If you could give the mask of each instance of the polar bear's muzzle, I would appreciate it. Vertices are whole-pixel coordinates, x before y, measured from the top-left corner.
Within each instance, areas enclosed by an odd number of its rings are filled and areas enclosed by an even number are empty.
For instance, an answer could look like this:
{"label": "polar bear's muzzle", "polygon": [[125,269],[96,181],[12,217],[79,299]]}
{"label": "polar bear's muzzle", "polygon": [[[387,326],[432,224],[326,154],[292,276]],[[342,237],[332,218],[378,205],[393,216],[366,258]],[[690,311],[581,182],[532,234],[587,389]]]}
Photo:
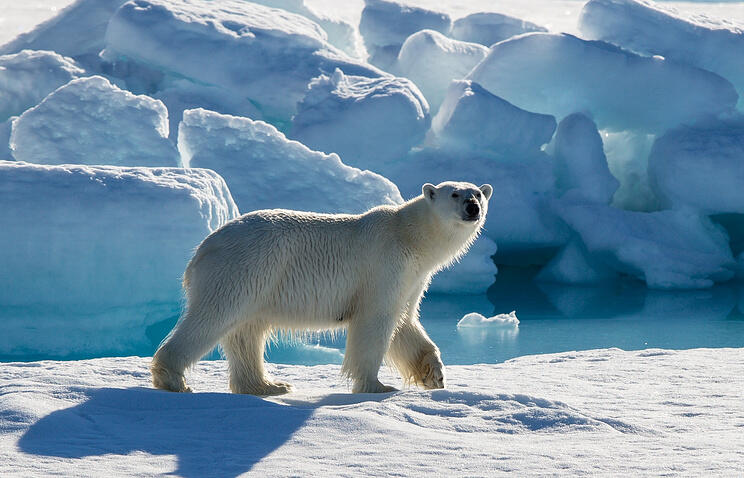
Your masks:
{"label": "polar bear's muzzle", "polygon": [[477,221],[480,217],[481,210],[480,205],[475,199],[468,199],[465,203],[465,212],[463,218],[466,221]]}

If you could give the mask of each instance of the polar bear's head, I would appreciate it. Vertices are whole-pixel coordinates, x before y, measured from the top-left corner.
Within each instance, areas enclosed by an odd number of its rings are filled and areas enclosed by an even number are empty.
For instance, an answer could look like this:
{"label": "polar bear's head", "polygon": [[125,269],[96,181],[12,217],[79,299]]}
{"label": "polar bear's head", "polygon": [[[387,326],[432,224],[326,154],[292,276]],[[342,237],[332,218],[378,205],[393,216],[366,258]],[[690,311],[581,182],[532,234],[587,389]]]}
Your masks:
{"label": "polar bear's head", "polygon": [[422,192],[425,199],[432,207],[435,213],[445,222],[475,227],[479,227],[483,224],[488,208],[488,201],[493,193],[492,185],[486,184],[478,187],[471,183],[463,182],[443,182],[436,186],[429,183],[423,185]]}

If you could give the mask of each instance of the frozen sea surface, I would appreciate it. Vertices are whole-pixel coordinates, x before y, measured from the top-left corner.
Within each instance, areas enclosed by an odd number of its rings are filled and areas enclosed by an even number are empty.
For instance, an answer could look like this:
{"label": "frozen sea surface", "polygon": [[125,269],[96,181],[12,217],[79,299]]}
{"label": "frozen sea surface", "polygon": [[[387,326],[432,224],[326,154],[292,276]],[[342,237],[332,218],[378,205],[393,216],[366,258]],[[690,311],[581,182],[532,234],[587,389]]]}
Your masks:
{"label": "frozen sea surface", "polygon": [[[273,376],[294,383],[295,392],[271,399],[227,393],[227,373],[225,361],[198,362],[189,378],[197,393],[175,394],[150,388],[147,359],[130,357],[71,362],[4,363],[0,369],[0,473],[3,477],[38,476],[153,476],[158,475],[232,477],[248,472],[257,476],[580,476],[737,476],[744,466],[744,402],[740,399],[744,383],[744,349],[648,350],[629,352],[612,349],[524,357],[497,365],[449,366],[447,390],[427,391],[412,389],[386,394],[350,394],[337,366],[270,366]],[[383,370],[382,381],[397,385],[399,380]]]}

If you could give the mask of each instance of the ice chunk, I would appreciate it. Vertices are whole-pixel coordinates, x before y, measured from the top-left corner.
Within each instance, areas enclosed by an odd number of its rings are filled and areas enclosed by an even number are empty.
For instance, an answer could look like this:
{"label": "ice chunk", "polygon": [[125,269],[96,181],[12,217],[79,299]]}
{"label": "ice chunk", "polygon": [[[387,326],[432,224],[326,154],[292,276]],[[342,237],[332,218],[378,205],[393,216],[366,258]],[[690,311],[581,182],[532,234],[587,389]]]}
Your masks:
{"label": "ice chunk", "polygon": [[662,289],[707,288],[718,282],[730,279],[734,274],[735,262],[728,244],[728,238],[721,228],[715,226],[708,218],[688,209],[670,210],[649,213],[625,211],[583,200],[555,201],[554,206],[561,218],[579,235],[589,254],[618,272],[631,275],[645,281],[648,287]]}
{"label": "ice chunk", "polygon": [[0,47],[0,53],[15,53],[24,49],[43,50],[50,50],[76,59],[86,66],[95,68],[100,62],[97,54],[103,49],[105,32],[109,19],[113,14],[126,0],[75,0],[53,17],[37,26],[29,32],[20,35],[13,40]]}
{"label": "ice chunk", "polygon": [[225,183],[213,170],[164,168],[129,168],[75,165],[53,166],[14,162],[0,162],[0,201],[3,205],[0,257],[4,272],[0,276],[0,299],[4,324],[13,319],[19,322],[18,330],[36,329],[36,333],[24,335],[31,343],[13,343],[14,349],[57,355],[128,351],[140,345],[155,346],[146,335],[146,327],[177,315],[181,298],[181,276],[194,247],[209,233],[239,214]]}
{"label": "ice chunk", "polygon": [[690,64],[717,73],[732,82],[741,96],[744,91],[744,30],[724,20],[718,20],[711,17],[686,17],[674,10],[653,2],[630,0],[592,0],[584,5],[579,21],[580,29],[585,38],[606,41],[645,55],[660,55],[668,59]]}
{"label": "ice chunk", "polygon": [[408,37],[402,46],[398,56],[396,72],[412,80],[421,90],[429,103],[432,113],[436,113],[444,98],[451,80],[464,78],[487,54],[488,50],[482,45],[453,40],[434,30],[422,30]]}
{"label": "ice chunk", "polygon": [[486,153],[507,158],[538,153],[541,146],[549,142],[556,127],[556,121],[552,116],[525,111],[490,93],[478,84],[468,80],[454,80],[450,85],[444,103],[432,122],[432,131],[439,146],[448,150],[476,153]]}
{"label": "ice chunk", "polygon": [[448,33],[451,28],[451,18],[447,14],[426,9],[407,5],[400,2],[387,0],[365,0],[365,6],[362,12],[359,29],[370,57],[370,62],[386,71],[393,65],[404,42],[410,35],[424,29],[434,30],[444,34]]}
{"label": "ice chunk", "polygon": [[337,69],[331,76],[321,76],[311,83],[306,96],[298,106],[298,113],[293,119],[290,136],[313,149],[329,153],[336,152],[350,165],[371,168],[384,161],[404,157],[411,147],[421,142],[430,126],[429,108],[426,100],[416,86],[408,79],[395,77],[369,78],[347,75]]}
{"label": "ice chunk", "polygon": [[295,111],[295,105],[304,95],[309,81],[323,73],[332,73],[337,66],[348,74],[375,77],[384,75],[380,70],[349,57],[328,43],[325,32],[315,23],[302,16],[252,3],[235,0],[225,0],[217,3],[206,0],[136,0],[123,5],[110,20],[106,36],[105,58],[112,63],[134,62],[160,72],[168,78],[181,76],[202,84],[221,87],[237,97],[249,99],[256,103],[265,117],[287,122]]}
{"label": "ice chunk", "polygon": [[37,51],[25,50],[19,53],[0,56],[0,121],[4,121],[11,116],[19,115],[29,108],[37,104],[48,94],[71,80],[84,75],[85,71],[77,65],[75,61],[50,51]]}
{"label": "ice chunk", "polygon": [[435,274],[428,292],[447,294],[485,294],[486,290],[493,284],[498,270],[494,263],[492,256],[497,252],[497,245],[493,240],[481,235],[471,247],[467,254],[461,258],[459,262]]}
{"label": "ice chunk", "polygon": [[280,208],[322,212],[360,213],[376,205],[401,203],[402,199],[395,185],[377,174],[347,166],[334,154],[329,155],[311,150],[301,143],[289,140],[272,126],[260,121],[220,114],[201,109],[186,110],[179,131],[178,145],[185,166],[213,169],[224,177],[241,211],[246,212],[257,209]]}
{"label": "ice chunk", "polygon": [[491,92],[524,109],[551,114],[559,119],[578,111],[591,113],[594,120],[601,129],[617,130],[639,130],[647,132],[661,132],[678,124],[732,109],[737,101],[736,91],[728,81],[711,72],[659,58],[642,57],[603,42],[582,40],[567,34],[532,33],[519,36],[492,46],[488,55],[468,76]]}
{"label": "ice chunk", "polygon": [[162,102],[143,95],[139,96],[118,88],[102,77],[94,76],[74,80],[50,94],[40,104],[24,113],[14,122],[10,140],[11,149],[16,160],[47,164],[64,164],[68,163],[120,165],[127,166],[178,166],[180,162],[178,151],[168,138],[167,110]]}
{"label": "ice chunk", "polygon": [[321,12],[315,10],[306,4],[304,0],[254,0],[253,3],[281,9],[304,16],[316,23],[326,32],[329,43],[350,55],[354,57],[361,57],[363,53],[363,48],[360,35],[355,27],[343,20],[336,18],[332,18]]}
{"label": "ice chunk", "polygon": [[540,281],[582,285],[596,285],[616,278],[619,274],[598,259],[590,256],[581,240],[574,238],[545,266],[541,270],[535,279]]}
{"label": "ice chunk", "polygon": [[485,316],[474,312],[466,314],[457,324],[457,328],[466,327],[518,327],[519,321],[514,310],[508,314],[501,314],[491,317],[486,318]]}
{"label": "ice chunk", "polygon": [[620,185],[613,197],[612,205],[621,209],[639,211],[654,211],[660,209],[659,203],[648,182],[648,156],[657,135],[634,131],[610,132],[604,130],[601,134],[609,168],[613,176],[619,180]]}
{"label": "ice chunk", "polygon": [[619,183],[610,172],[604,152],[602,140],[593,121],[583,114],[575,113],[564,118],[559,125],[553,142],[553,154],[556,179],[556,186],[559,193],[571,192],[589,200],[607,204],[611,202],[613,195],[618,188]]}
{"label": "ice chunk", "polygon": [[692,126],[681,126],[666,133],[655,141],[649,159],[649,173],[651,186],[664,207],[690,206],[700,210],[707,214],[722,213],[744,213],[744,116],[737,116],[726,120],[705,122]]}
{"label": "ice chunk", "polygon": [[488,47],[495,43],[502,41],[516,35],[532,32],[547,32],[545,28],[530,22],[517,18],[497,13],[485,12],[471,14],[454,21],[450,35],[456,39],[469,42],[479,43]]}

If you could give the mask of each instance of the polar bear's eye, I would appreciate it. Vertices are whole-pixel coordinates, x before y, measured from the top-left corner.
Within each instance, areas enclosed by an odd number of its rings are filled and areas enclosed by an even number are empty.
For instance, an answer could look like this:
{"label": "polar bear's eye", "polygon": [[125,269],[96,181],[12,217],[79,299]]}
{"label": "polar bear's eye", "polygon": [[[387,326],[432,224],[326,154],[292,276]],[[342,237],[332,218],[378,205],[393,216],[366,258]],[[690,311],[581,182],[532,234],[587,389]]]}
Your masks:
{"label": "polar bear's eye", "polygon": [[477,192],[476,191],[475,196],[478,199],[482,198],[481,197],[481,193]]}
{"label": "polar bear's eye", "polygon": [[459,196],[460,195],[456,193],[452,193],[451,197],[454,198],[458,198]]}

